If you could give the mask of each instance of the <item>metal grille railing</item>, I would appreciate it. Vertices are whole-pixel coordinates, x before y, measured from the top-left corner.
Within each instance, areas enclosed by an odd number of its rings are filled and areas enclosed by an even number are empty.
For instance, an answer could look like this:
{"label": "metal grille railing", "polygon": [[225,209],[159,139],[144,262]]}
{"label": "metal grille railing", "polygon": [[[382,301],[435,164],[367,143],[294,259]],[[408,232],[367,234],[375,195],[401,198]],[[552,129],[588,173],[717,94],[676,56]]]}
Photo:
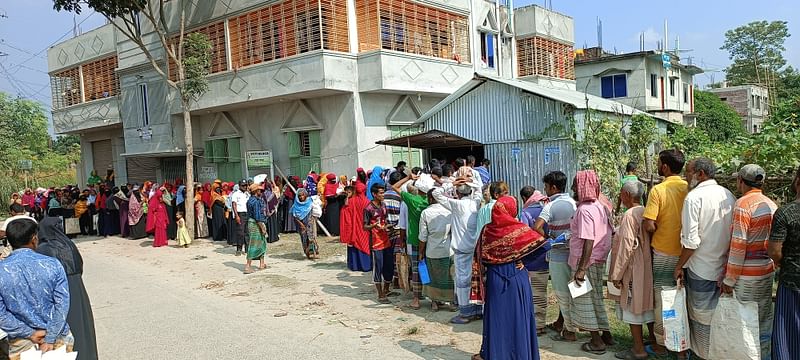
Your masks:
{"label": "metal grille railing", "polygon": [[88,101],[105,98],[118,95],[119,89],[119,79],[115,71],[118,60],[116,55],[99,60],[83,65],[82,69],[83,73],[83,79],[85,100]]}
{"label": "metal grille railing", "polygon": [[74,67],[51,75],[52,104],[54,109],[59,109],[81,103],[82,99],[80,83],[80,78],[79,67]]}
{"label": "metal grille railing", "polygon": [[546,39],[536,36],[529,38],[517,40],[518,75],[523,76],[538,75],[564,79],[574,80],[575,76],[573,52],[573,46]]}
{"label": "metal grille railing", "polygon": [[358,21],[359,45],[359,52],[381,49],[399,51],[453,60],[469,63],[469,29],[467,16],[452,13],[406,0],[356,0],[356,9]]}
{"label": "metal grille railing", "polygon": [[230,44],[233,67],[237,68],[282,58],[320,49],[349,52],[349,43],[346,0],[296,0],[281,2],[240,16],[229,20]]}

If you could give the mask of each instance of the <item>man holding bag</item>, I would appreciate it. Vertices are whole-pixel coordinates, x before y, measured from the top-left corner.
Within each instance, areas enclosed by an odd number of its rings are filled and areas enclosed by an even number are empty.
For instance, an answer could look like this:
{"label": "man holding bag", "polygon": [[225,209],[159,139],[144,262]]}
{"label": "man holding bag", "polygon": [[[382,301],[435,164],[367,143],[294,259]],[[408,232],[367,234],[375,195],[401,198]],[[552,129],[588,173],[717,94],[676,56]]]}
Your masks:
{"label": "man holding bag", "polygon": [[774,274],[774,265],[767,253],[767,244],[774,214],[777,207],[774,202],[765,196],[761,189],[766,178],[765,170],[756,164],[749,164],[742,167],[738,173],[737,188],[744,195],[736,202],[733,213],[732,234],[726,272],[720,290],[727,295],[735,292],[736,298],[742,302],[754,301],[758,303],[761,355],[761,359],[770,359],[770,352],[773,320],[772,297],[772,286]]}

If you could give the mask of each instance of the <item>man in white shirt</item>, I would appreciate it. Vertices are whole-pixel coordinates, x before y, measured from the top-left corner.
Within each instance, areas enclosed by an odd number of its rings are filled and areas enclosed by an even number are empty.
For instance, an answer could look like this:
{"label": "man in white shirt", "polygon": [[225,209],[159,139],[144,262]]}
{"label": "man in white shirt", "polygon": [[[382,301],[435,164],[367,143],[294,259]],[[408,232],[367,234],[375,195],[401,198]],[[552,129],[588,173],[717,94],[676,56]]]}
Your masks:
{"label": "man in white shirt", "polygon": [[433,189],[428,192],[428,206],[421,214],[419,229],[419,262],[426,262],[431,282],[426,286],[426,292],[431,301],[431,309],[436,312],[441,302],[453,302],[454,283],[450,272],[453,252],[450,239],[451,219],[451,212],[437,202],[433,196]]}
{"label": "man in white shirt", "polygon": [[[451,323],[458,324],[466,324],[481,317],[480,307],[469,302],[470,297],[472,274],[472,264],[477,238],[476,233],[478,212],[482,197],[481,188],[474,180],[470,181],[465,178],[459,178],[451,184],[443,184],[441,188],[434,189],[431,196],[447,210],[451,211],[451,246],[454,252],[456,293],[460,313],[451,319]],[[451,187],[455,187],[458,199],[449,198],[445,194]]]}
{"label": "man in white shirt", "polygon": [[235,216],[234,223],[235,221],[234,243],[236,247],[236,256],[240,256],[244,251],[246,254],[249,241],[249,234],[247,230],[247,223],[249,219],[247,212],[247,202],[249,199],[250,194],[246,191],[248,187],[246,180],[242,180],[239,185],[231,195],[232,216]]}
{"label": "man in white shirt", "polygon": [[690,191],[684,201],[682,212],[682,223],[681,238],[682,252],[674,273],[675,280],[682,279],[687,291],[687,305],[692,336],[692,349],[700,358],[708,358],[710,327],[710,323],[720,295],[718,282],[724,274],[730,245],[733,210],[736,200],[732,193],[715,181],[716,167],[712,161],[706,158],[699,158],[689,162],[685,169]]}

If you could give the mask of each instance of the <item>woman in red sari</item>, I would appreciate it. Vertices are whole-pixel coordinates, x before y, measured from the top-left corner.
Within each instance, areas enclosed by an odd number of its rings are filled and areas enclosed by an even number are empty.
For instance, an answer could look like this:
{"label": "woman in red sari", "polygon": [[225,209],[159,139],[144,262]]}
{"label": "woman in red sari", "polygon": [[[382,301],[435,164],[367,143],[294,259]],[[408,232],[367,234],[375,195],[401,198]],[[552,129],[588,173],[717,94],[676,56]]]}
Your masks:
{"label": "woman in red sari", "polygon": [[483,340],[480,354],[476,354],[473,359],[513,359],[526,360],[539,359],[535,319],[532,306],[532,296],[528,273],[522,263],[523,258],[545,244],[546,239],[526,225],[517,220],[517,203],[515,197],[503,196],[497,200],[492,209],[491,222],[484,227],[476,251],[476,259],[473,266],[474,272],[473,281],[476,298],[484,301]]}
{"label": "woman in red sari", "polygon": [[162,186],[156,194],[150,198],[148,206],[147,231],[149,233],[153,233],[155,237],[153,244],[153,247],[160,247],[168,245],[167,228],[169,224],[167,209],[162,197],[162,195],[168,191],[166,187]]}
{"label": "woman in red sari", "polygon": [[369,201],[366,196],[366,186],[365,182],[358,181],[346,188],[349,189],[348,198],[340,213],[340,227],[341,241],[347,245],[347,257],[348,269],[355,271],[368,272],[372,270],[372,266],[371,253],[369,243],[369,233],[363,227],[364,210],[369,203]]}

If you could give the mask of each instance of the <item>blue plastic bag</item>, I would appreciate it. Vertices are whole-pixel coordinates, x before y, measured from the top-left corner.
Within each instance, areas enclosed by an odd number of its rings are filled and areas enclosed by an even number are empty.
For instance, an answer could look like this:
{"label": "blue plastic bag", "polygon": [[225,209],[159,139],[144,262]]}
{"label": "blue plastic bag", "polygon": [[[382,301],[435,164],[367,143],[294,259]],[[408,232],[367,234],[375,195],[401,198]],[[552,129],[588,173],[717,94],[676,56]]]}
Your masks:
{"label": "blue plastic bag", "polygon": [[426,285],[430,283],[431,282],[430,277],[427,266],[426,261],[423,260],[418,263],[418,270],[421,284]]}

